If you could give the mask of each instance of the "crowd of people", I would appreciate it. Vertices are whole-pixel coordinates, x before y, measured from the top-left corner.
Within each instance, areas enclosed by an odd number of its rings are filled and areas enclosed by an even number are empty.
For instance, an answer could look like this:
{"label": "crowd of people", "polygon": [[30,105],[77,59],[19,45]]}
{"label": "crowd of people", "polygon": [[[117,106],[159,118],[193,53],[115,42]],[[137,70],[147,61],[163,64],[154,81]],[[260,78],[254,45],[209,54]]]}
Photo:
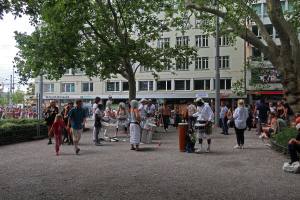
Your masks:
{"label": "crowd of people", "polygon": [[[113,109],[113,101],[111,97],[105,102],[101,98],[97,97],[94,102],[92,109],[94,123],[93,132],[91,139],[96,146],[102,145],[102,141],[108,141],[115,142],[119,141],[119,135],[123,134],[130,137],[130,149],[139,151],[142,136],[157,127],[161,125],[167,134],[170,125],[177,127],[179,122],[186,122],[188,125],[188,130],[186,134],[186,152],[210,152],[212,141],[212,128],[214,123],[214,111],[213,106],[205,102],[202,98],[198,98],[183,105],[169,105],[166,100],[161,104],[156,104],[150,99],[135,100],[118,103],[117,109]],[[239,99],[234,106],[228,106],[225,101],[221,101],[220,110],[220,119],[219,124],[223,134],[228,136],[230,127],[234,129],[237,143],[233,148],[240,149],[244,149],[245,140],[244,133],[247,130],[256,129],[256,134],[263,139],[268,139],[274,134],[278,133],[286,126],[298,127],[300,133],[300,114],[295,115],[290,107],[284,100],[277,102],[266,102],[262,99],[258,101],[253,105],[245,105],[244,100]],[[77,100],[74,106],[72,101],[65,105],[61,113],[55,103],[52,101],[45,111],[45,119],[49,129],[49,140],[48,144],[52,144],[51,137],[55,136],[56,145],[55,149],[58,156],[59,154],[59,146],[64,143],[74,145],[74,150],[77,155],[80,151],[79,144],[80,138],[88,116],[86,112],[83,108],[81,100]],[[291,157],[291,162],[298,161],[297,153],[300,149],[300,135],[296,138],[291,140],[288,147]],[[199,145],[196,151],[195,145],[197,141]],[[204,140],[208,143],[205,149]]]}
{"label": "crowd of people", "polygon": [[35,106],[24,107],[24,108],[16,106],[0,106],[0,119],[32,119],[37,118],[37,111]]}

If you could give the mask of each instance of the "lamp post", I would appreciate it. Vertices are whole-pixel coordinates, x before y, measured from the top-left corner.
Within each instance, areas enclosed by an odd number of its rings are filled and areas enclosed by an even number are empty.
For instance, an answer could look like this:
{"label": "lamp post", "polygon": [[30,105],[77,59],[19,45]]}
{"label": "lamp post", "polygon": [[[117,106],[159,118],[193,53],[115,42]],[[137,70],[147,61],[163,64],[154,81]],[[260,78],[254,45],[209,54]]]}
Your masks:
{"label": "lamp post", "polygon": [[[216,16],[215,39],[215,78],[215,123],[218,127],[219,126],[219,122],[220,104],[220,78],[219,59],[220,55],[219,38],[219,28],[220,30],[219,23],[219,18],[220,17]],[[215,0],[214,4],[215,4],[216,9],[219,10],[219,4],[218,0]]]}

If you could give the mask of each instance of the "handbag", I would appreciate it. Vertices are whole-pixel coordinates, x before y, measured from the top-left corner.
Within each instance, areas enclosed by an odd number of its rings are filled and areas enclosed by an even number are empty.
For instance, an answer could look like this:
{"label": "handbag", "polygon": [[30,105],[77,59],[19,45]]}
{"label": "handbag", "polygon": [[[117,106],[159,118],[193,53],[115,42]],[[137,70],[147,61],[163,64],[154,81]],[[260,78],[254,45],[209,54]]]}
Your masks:
{"label": "handbag", "polygon": [[228,127],[233,128],[234,128],[235,124],[234,126],[234,119],[233,118],[229,120],[228,119],[227,125],[228,123]]}

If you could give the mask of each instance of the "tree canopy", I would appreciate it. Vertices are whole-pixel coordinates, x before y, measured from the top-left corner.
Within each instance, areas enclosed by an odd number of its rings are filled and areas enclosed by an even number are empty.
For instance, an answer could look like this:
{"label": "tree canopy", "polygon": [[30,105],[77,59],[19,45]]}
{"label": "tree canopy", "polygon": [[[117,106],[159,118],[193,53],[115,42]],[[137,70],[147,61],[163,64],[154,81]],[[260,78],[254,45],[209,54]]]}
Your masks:
{"label": "tree canopy", "polygon": [[15,63],[19,73],[23,81],[27,81],[31,77],[35,77],[41,74],[45,74],[50,79],[58,79],[65,73],[67,69],[79,69],[85,72],[89,77],[99,77],[103,79],[111,78],[111,76],[119,74],[129,81],[129,96],[131,100],[136,97],[135,74],[138,68],[142,66],[159,71],[163,70],[173,58],[191,54],[193,50],[187,47],[176,47],[164,46],[164,48],[157,48],[155,41],[160,38],[162,33],[169,30],[170,26],[170,18],[162,15],[170,6],[163,0],[118,0],[114,1],[110,0],[98,0],[94,1],[78,0],[65,0],[45,1],[43,2],[36,0],[35,4],[31,3],[33,7],[40,7],[31,15],[38,23],[35,31],[30,35],[23,33],[16,33],[17,46],[20,50],[15,58]]}
{"label": "tree canopy", "polygon": [[[283,84],[287,91],[286,94],[288,101],[296,112],[300,112],[300,44],[299,40],[300,20],[300,2],[297,0],[289,0],[289,9],[285,9],[282,5],[281,1],[277,0],[266,0],[266,16],[260,16],[258,12],[255,9],[255,4],[260,2],[256,0],[218,0],[219,4],[219,10],[215,5],[216,1],[198,0],[177,1],[177,2],[183,4],[185,9],[189,9],[200,19],[211,21],[206,28],[207,31],[212,31],[214,20],[213,16],[217,16],[221,18],[221,30],[224,32],[229,31],[240,37],[261,51],[269,60],[283,75]],[[274,27],[278,36],[278,40],[271,37],[263,21],[262,17],[268,18]],[[256,25],[260,33],[261,39],[250,29],[251,25]]]}

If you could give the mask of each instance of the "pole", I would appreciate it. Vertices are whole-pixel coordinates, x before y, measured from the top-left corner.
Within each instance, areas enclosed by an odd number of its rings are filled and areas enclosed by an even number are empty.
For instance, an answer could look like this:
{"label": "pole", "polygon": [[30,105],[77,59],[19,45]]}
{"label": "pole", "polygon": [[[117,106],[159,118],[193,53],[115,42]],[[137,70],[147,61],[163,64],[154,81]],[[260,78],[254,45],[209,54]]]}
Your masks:
{"label": "pole", "polygon": [[15,85],[15,81],[14,80],[15,78],[14,73],[15,75],[14,67],[13,65],[12,81],[12,93],[14,93]]}
{"label": "pole", "polygon": [[43,77],[44,76],[40,75],[39,87],[38,100],[38,119],[42,119],[43,117],[43,107],[42,109],[43,103]]}
{"label": "pole", "polygon": [[[219,28],[220,30],[219,23],[219,18],[220,17],[216,16],[216,21],[215,45],[215,49],[216,53],[215,58],[215,123],[218,127],[219,126],[219,122],[220,104],[220,76],[219,61],[220,54],[219,39]],[[215,0],[215,5],[217,10],[219,10],[219,4],[218,0]]]}
{"label": "pole", "polygon": [[9,99],[9,104],[11,107],[13,102],[12,101],[12,87],[13,89],[12,83],[13,85],[12,80],[12,75],[10,75],[10,83],[9,96],[10,94]]}

